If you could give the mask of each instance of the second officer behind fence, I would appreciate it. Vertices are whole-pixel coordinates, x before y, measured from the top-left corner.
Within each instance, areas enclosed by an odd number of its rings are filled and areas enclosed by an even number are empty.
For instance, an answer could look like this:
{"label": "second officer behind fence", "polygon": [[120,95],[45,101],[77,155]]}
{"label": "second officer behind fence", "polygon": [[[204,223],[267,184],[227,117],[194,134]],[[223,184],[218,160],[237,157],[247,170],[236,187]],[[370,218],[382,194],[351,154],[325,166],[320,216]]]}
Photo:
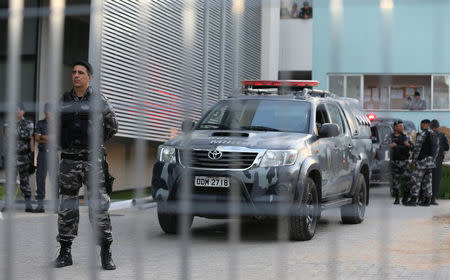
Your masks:
{"label": "second officer behind fence", "polygon": [[[112,242],[111,223],[108,211],[110,204],[110,199],[105,187],[105,178],[102,168],[102,161],[100,157],[96,161],[98,173],[94,175],[98,180],[98,192],[94,194],[89,182],[89,172],[93,169],[91,156],[94,148],[90,147],[89,134],[100,130],[92,127],[91,116],[94,108],[92,103],[94,94],[100,94],[102,110],[102,128],[104,141],[108,140],[118,131],[118,123],[112,107],[108,100],[101,93],[94,93],[89,85],[93,74],[91,65],[83,60],[73,64],[72,77],[73,89],[63,95],[61,102],[61,129],[60,134],[61,158],[59,179],[60,195],[60,205],[58,213],[58,231],[57,240],[61,245],[60,252],[55,262],[55,267],[61,267],[72,265],[71,247],[73,239],[77,236],[79,219],[79,204],[78,193],[82,185],[86,184],[89,197],[89,217],[91,222],[95,219],[97,226],[98,245],[101,246],[101,259],[102,267],[107,270],[114,270],[116,267],[112,259],[110,246]],[[94,211],[92,202],[98,198],[98,211]],[[102,146],[95,148],[102,149]]]}
{"label": "second officer behind fence", "polygon": [[[396,120],[393,125],[394,131],[391,136],[392,141],[391,146],[391,152],[392,182],[392,186],[393,192],[395,199],[394,204],[399,204],[400,188],[400,180],[401,178],[404,186],[409,179],[409,164],[408,160],[410,155],[409,153],[412,146],[412,144],[408,137],[404,133],[404,128],[402,120]],[[407,194],[405,190],[402,203],[406,203]]]}
{"label": "second officer behind fence", "polygon": [[414,169],[411,176],[409,193],[412,198],[404,205],[411,206],[417,206],[419,195],[422,194],[423,200],[418,204],[421,206],[430,206],[432,194],[432,169],[435,168],[435,160],[437,153],[437,140],[434,134],[429,127],[430,125],[430,120],[426,119],[421,121],[421,132],[417,134],[416,141],[413,149],[412,162]]}

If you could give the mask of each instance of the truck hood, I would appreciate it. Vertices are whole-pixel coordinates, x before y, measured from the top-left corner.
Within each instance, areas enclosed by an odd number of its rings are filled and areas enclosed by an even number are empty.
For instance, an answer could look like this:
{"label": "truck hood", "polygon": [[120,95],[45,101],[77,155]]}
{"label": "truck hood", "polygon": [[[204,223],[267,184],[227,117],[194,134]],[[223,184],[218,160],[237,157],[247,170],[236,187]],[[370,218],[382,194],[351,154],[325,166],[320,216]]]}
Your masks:
{"label": "truck hood", "polygon": [[[274,149],[272,150],[298,149],[304,146],[305,142],[309,141],[314,136],[307,134],[300,133],[282,132],[248,131],[240,131],[204,130],[194,130],[191,135],[190,140],[192,148],[211,149],[220,146],[228,146],[245,147],[251,149]],[[165,143],[165,145],[181,148],[187,145],[188,139],[186,135],[181,135]]]}

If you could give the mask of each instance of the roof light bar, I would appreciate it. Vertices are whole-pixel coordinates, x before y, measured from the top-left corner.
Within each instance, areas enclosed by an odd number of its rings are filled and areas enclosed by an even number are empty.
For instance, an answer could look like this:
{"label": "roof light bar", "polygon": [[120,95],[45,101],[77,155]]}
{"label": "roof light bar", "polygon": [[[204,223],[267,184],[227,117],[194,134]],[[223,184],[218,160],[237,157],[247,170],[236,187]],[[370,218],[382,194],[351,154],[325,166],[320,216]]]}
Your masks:
{"label": "roof light bar", "polygon": [[250,87],[267,86],[278,87],[282,86],[289,87],[315,87],[319,85],[319,82],[314,80],[246,80],[241,82],[241,84],[245,87]]}

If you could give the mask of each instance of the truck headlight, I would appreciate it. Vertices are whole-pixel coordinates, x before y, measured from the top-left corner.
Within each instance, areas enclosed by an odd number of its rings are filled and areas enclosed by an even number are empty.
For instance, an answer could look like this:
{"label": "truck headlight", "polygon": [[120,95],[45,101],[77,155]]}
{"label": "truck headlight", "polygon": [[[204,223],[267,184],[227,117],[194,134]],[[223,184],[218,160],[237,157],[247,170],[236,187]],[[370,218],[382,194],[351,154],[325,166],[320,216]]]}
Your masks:
{"label": "truck headlight", "polygon": [[176,163],[176,151],[175,147],[161,145],[159,148],[158,155],[158,159],[163,162],[170,163]]}
{"label": "truck headlight", "polygon": [[260,167],[267,167],[284,166],[291,165],[295,163],[297,158],[298,152],[297,150],[267,150],[262,159],[260,163]]}

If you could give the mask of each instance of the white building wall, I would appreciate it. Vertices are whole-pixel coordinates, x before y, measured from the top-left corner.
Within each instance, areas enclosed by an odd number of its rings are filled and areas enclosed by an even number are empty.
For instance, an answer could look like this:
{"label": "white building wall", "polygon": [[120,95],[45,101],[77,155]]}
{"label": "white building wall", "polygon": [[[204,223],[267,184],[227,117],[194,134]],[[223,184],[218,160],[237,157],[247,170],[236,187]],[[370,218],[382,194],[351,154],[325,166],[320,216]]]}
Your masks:
{"label": "white building wall", "polygon": [[313,20],[291,19],[281,19],[279,25],[280,29],[279,34],[279,71],[312,71],[312,66]]}

